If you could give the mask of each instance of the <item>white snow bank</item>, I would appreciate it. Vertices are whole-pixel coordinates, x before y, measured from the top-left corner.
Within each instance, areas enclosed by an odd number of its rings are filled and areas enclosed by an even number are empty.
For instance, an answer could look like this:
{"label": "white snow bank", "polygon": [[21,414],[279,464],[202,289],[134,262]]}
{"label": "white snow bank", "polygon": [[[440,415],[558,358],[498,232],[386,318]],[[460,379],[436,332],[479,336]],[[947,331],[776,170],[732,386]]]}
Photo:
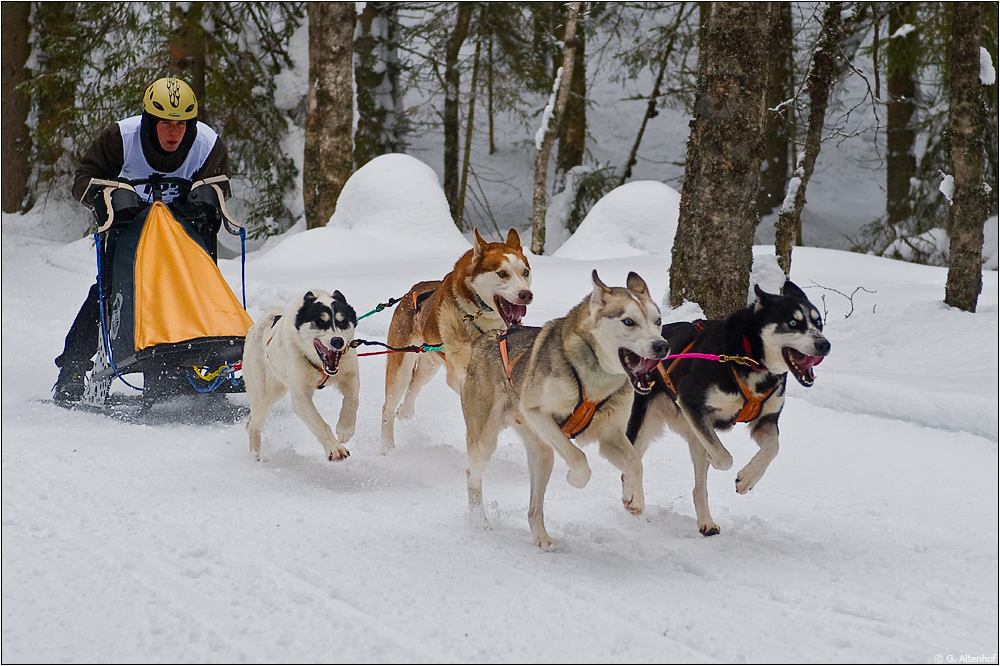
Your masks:
{"label": "white snow bank", "polygon": [[23,214],[15,213],[3,213],[3,229],[18,235],[54,241],[66,242],[82,238],[87,234],[93,220],[89,211],[83,206],[73,201],[53,196],[38,202],[29,212]]}
{"label": "white snow bank", "polygon": [[758,253],[754,257],[749,282],[747,301],[748,305],[755,302],[757,298],[754,288],[758,284],[765,292],[772,294],[779,294],[786,280],[785,274],[780,266],[776,256],[772,254]]}
{"label": "white snow bank", "polygon": [[421,161],[407,155],[390,154],[377,157],[355,173],[345,185],[327,227],[314,229],[287,237],[253,261],[253,271],[266,274],[271,271],[305,273],[318,269],[330,270],[333,266],[386,267],[397,260],[412,260],[414,253],[444,255],[454,261],[471,246],[452,221],[447,203],[435,172]]}
{"label": "white snow bank", "polygon": [[448,204],[436,174],[431,168],[416,158],[401,154],[387,154],[375,158],[352,175],[346,184],[338,200],[336,211],[328,222],[329,227],[361,231],[371,235],[384,235],[421,244],[442,243],[468,249],[469,244],[458,230],[451,217]]}
{"label": "white snow bank", "polygon": [[945,229],[935,228],[916,236],[909,236],[897,238],[883,252],[884,256],[911,261],[922,260],[931,265],[947,265],[948,260],[950,239]]}
{"label": "white snow bank", "polygon": [[[587,260],[625,257],[664,252],[668,258],[677,228],[679,211],[680,193],[664,183],[653,181],[635,181],[614,189],[595,204],[572,237],[552,254],[556,257]],[[669,268],[669,260],[663,268]]]}

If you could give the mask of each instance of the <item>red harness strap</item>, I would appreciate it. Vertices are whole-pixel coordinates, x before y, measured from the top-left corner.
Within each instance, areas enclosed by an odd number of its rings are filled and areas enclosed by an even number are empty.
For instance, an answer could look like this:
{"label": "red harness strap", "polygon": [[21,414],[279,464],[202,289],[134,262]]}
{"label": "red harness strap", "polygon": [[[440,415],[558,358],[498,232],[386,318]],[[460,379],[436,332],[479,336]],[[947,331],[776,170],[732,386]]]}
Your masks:
{"label": "red harness strap", "polygon": [[[596,412],[611,396],[599,401],[587,400],[584,391],[583,386],[578,377],[575,370],[573,372],[579,388],[580,397],[577,405],[572,413],[560,426],[560,430],[569,438],[574,438],[580,434],[590,425]],[[501,358],[507,380],[511,387],[516,392],[512,380],[513,369],[523,356],[525,352],[523,351],[515,357],[513,361],[509,360],[507,345],[507,331],[503,331],[498,338],[498,344]]]}
{"label": "red harness strap", "polygon": [[[781,383],[777,384],[765,393],[757,393],[750,389],[747,383],[737,373],[735,365],[730,364],[730,369],[733,379],[743,396],[744,404],[740,411],[736,416],[734,423],[746,423],[758,418],[766,401],[773,395]],[[657,365],[657,369],[664,383],[668,395],[676,404],[678,395],[670,375],[676,365],[683,358],[676,358],[666,367],[662,362]],[[744,351],[747,356],[752,358],[752,353],[749,341],[745,336],[743,340]],[[698,337],[683,350],[682,354],[686,354],[697,343]],[[703,331],[703,327],[696,322],[696,326]]]}

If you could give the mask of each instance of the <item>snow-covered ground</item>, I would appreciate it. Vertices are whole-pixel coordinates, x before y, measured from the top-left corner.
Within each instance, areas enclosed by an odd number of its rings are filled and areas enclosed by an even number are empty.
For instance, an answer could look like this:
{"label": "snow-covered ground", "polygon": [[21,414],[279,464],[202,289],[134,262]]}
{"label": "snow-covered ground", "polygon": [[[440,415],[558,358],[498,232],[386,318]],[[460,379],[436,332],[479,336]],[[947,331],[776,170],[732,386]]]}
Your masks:
{"label": "snow-covered ground", "polygon": [[[942,305],[946,270],[814,247],[794,250],[792,277],[824,312],[833,349],[811,390],[792,383],[781,422],[782,450],[760,484],[746,497],[733,492],[734,475],[756,450],[742,425],[723,438],[736,460],[731,471],[710,473],[711,507],[723,534],[706,539],[697,533],[691,497],[692,471],[685,443],[669,433],[645,457],[646,513],[633,518],[621,506],[619,472],[588,448],[594,475],[584,490],[569,486],[559,457],[547,495],[547,527],[562,545],[552,553],[532,547],[526,517],[528,488],[525,454],[515,434],[507,430],[486,474],[484,492],[492,530],[477,529],[467,518],[464,427],[458,398],[439,375],[421,394],[415,419],[398,423],[396,452],[378,456],[384,357],[362,358],[362,400],[349,460],[332,464],[285,399],[265,426],[264,463],[251,462],[242,423],[202,422],[181,404],[140,425],[48,403],[62,340],[94,276],[91,240],[68,241],[57,231],[71,213],[52,209],[25,217],[4,215],[2,229],[2,658],[11,662],[758,662],[966,662],[998,652],[998,273],[986,272],[978,313],[970,315]],[[361,314],[420,280],[442,277],[468,244],[450,225],[433,173],[401,159],[381,187],[360,171],[331,227],[275,238],[247,258],[247,305],[252,317],[311,288],[340,289]],[[525,323],[538,324],[564,313],[589,292],[592,268],[609,284],[622,285],[629,269],[642,274],[656,296],[666,293],[670,248],[621,256],[622,221],[606,206],[602,218],[588,220],[571,256],[532,257],[534,298]],[[384,341],[391,314],[383,311],[360,322],[358,337]],[[316,396],[321,413],[333,421],[341,401],[333,390]],[[240,261],[225,260],[221,269],[239,294]],[[632,229],[640,241],[663,231]]]}

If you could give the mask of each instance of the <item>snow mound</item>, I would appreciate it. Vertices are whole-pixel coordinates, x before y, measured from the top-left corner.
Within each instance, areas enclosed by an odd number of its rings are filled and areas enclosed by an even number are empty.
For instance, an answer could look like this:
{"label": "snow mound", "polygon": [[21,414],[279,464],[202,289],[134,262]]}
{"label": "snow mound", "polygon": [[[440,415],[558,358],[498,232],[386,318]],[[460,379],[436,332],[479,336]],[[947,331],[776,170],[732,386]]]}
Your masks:
{"label": "snow mound", "polygon": [[773,254],[755,254],[750,276],[747,305],[753,304],[757,299],[754,286],[759,285],[761,289],[770,294],[779,294],[785,282],[786,277],[778,262],[777,257]]}
{"label": "snow mound", "polygon": [[444,255],[449,263],[469,249],[470,244],[453,223],[445,196],[434,171],[421,161],[407,155],[390,154],[377,157],[353,174],[346,184],[338,200],[336,210],[326,226],[283,237],[281,241],[256,256],[254,270],[260,272],[301,273],[333,266],[384,267],[411,260],[418,251],[421,256]]}
{"label": "snow mound", "polygon": [[670,254],[676,232],[679,212],[680,193],[663,183],[656,181],[635,181],[614,189],[595,204],[572,237],[552,254],[556,257],[587,260],[625,257],[657,253]]}
{"label": "snow mound", "polygon": [[36,203],[32,209],[25,213],[4,213],[2,218],[4,230],[22,236],[60,242],[70,242],[87,236],[94,219],[85,207],[72,200],[51,196]]}
{"label": "snow mound", "polygon": [[338,200],[336,210],[328,224],[329,228],[360,231],[370,235],[383,236],[420,245],[431,244],[449,246],[466,251],[470,245],[453,222],[447,202],[436,173],[428,166],[416,158],[401,154],[387,154],[375,158],[353,174],[346,184]]}

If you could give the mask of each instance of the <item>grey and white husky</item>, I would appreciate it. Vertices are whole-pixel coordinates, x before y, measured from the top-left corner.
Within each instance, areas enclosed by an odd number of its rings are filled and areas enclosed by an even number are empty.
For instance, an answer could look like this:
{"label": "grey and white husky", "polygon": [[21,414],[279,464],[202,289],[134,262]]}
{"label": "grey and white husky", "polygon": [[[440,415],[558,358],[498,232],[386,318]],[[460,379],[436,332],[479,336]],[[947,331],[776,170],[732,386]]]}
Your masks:
{"label": "grey and white husky", "polygon": [[[357,320],[355,312],[341,293],[312,290],[286,308],[272,308],[248,331],[244,347],[243,372],[251,409],[248,424],[251,454],[260,461],[261,427],[275,404],[287,392],[291,394],[292,408],[321,443],[330,461],[342,460],[350,455],[344,445],[354,434],[359,398],[359,374],[357,354],[351,345]],[[313,403],[313,393],[329,384],[335,385],[344,396],[335,436]]]}
{"label": "grey and white husky", "polygon": [[695,469],[694,501],[699,531],[706,537],[720,532],[708,509],[707,477],[709,465],[723,471],[731,468],[733,460],[715,432],[730,429],[736,422],[746,422],[759,451],[736,476],[736,491],[744,495],[756,485],[778,452],[778,418],[783,407],[787,374],[791,373],[803,386],[811,386],[816,379],[812,369],[830,352],[831,344],[822,333],[823,322],[817,309],[794,283],[786,281],[779,295],[768,294],[755,285],[756,302],[724,319],[664,325],[662,332],[670,345],[670,354],[693,353],[744,358],[744,363],[684,358],[666,360],[658,366],[652,391],[636,396],[627,433],[640,457],[667,426],[687,440]]}
{"label": "grey and white husky", "polygon": [[624,507],[634,515],[644,511],[641,458],[624,434],[634,394],[652,389],[651,373],[669,348],[661,333],[660,313],[641,277],[630,272],[626,288],[606,286],[593,271],[593,292],[562,318],[551,321],[541,328],[523,327],[485,333],[473,344],[467,377],[462,390],[462,406],[466,423],[469,464],[467,475],[470,510],[482,516],[482,475],[495,449],[500,430],[515,425],[527,448],[530,485],[529,522],[534,544],[547,549],[555,544],[543,525],[543,498],[557,452],[569,465],[568,482],[575,487],[585,487],[592,473],[580,445],[599,440],[601,454],[622,471]]}

